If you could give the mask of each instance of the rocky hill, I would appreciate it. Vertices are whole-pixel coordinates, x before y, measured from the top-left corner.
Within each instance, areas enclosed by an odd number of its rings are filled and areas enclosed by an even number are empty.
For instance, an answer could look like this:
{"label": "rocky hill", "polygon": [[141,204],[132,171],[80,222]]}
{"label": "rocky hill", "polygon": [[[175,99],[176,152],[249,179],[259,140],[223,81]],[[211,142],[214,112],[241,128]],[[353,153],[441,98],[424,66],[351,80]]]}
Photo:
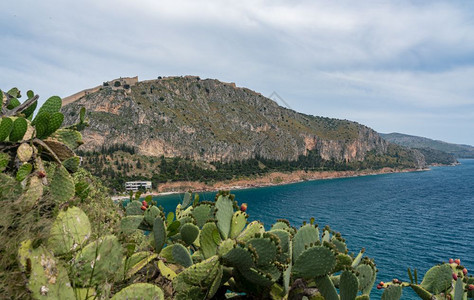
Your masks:
{"label": "rocky hill", "polygon": [[399,133],[391,133],[387,134],[381,134],[382,137],[388,141],[405,147],[414,148],[424,148],[433,149],[439,151],[445,152],[452,155],[456,158],[474,158],[474,147],[469,145],[458,144],[448,143],[443,141],[435,140],[423,137],[415,136]]}
{"label": "rocky hill", "polygon": [[236,87],[234,83],[226,83],[211,79],[202,80],[198,77],[186,76],[184,77],[169,77],[141,82],[124,78],[105,82],[101,88],[91,90],[68,100],[63,109],[68,123],[75,121],[80,107],[86,107],[90,121],[90,125],[83,134],[85,143],[82,147],[82,151],[89,151],[120,144],[125,144],[135,148],[138,154],[149,156],[158,156],[187,158],[196,161],[225,163],[259,158],[278,161],[296,161],[302,156],[315,154],[323,160],[347,163],[364,161],[368,156],[392,158],[392,164],[398,161],[408,161],[411,167],[424,167],[424,157],[417,151],[403,149],[388,143],[373,130],[363,125],[349,121],[306,115],[280,106],[275,102],[249,89]]}

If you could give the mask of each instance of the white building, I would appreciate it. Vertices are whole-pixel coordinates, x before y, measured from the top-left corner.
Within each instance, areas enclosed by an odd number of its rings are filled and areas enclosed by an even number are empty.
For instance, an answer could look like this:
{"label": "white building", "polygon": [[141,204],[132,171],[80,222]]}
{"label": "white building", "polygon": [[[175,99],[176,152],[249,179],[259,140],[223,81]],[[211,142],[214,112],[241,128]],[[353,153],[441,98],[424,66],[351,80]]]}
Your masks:
{"label": "white building", "polygon": [[128,191],[134,191],[134,192],[138,191],[140,187],[142,187],[146,190],[151,190],[152,188],[152,182],[150,181],[131,181],[125,183],[125,189]]}

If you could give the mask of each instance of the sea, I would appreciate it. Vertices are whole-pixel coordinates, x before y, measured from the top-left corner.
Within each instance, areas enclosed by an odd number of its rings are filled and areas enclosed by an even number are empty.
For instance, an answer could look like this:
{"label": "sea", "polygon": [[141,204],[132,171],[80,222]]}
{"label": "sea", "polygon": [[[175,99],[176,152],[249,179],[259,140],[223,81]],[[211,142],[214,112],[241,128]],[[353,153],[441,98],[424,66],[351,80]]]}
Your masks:
{"label": "sea", "polygon": [[[386,282],[396,278],[403,281],[409,281],[407,268],[417,268],[419,281],[430,267],[447,261],[451,258],[460,258],[462,264],[474,275],[474,159],[461,159],[460,165],[433,167],[428,171],[374,175],[346,178],[317,180],[277,186],[238,190],[232,191],[238,202],[248,204],[249,221],[258,220],[262,221],[267,229],[278,219],[288,219],[293,226],[299,226],[313,216],[321,229],[328,224],[331,229],[340,232],[345,239],[350,252],[357,253],[364,247],[366,256],[374,259],[378,270],[377,280]],[[172,211],[182,199],[182,194],[155,196],[156,201],[165,208],[165,212]],[[410,288],[405,288],[401,299],[419,299]],[[213,200],[216,193],[200,193],[200,200]],[[374,288],[370,298],[380,299],[382,292]]]}

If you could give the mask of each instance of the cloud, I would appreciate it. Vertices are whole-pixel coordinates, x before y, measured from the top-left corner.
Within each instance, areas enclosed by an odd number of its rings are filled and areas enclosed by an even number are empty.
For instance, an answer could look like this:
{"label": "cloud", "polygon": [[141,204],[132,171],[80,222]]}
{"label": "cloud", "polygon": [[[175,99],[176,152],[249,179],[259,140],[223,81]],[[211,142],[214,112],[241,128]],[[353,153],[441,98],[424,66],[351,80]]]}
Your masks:
{"label": "cloud", "polygon": [[[15,85],[25,89],[32,88],[45,98],[52,94],[68,95],[116,77],[139,75],[141,79],[150,79],[158,76],[191,74],[234,82],[267,95],[276,90],[293,108],[304,112],[350,119],[358,108],[366,116],[360,120],[376,128],[386,128],[379,114],[397,118],[400,110],[409,111],[428,122],[434,122],[422,113],[428,111],[442,119],[447,109],[461,120],[473,103],[473,88],[469,80],[474,74],[474,41],[473,30],[474,4],[460,1],[308,1],[259,0],[225,1],[210,0],[196,1],[121,1],[65,1],[51,0],[36,2],[18,0],[5,3],[0,21],[0,57],[0,80],[3,90]],[[407,122],[391,130],[411,132],[416,124]],[[471,135],[456,135],[456,140],[474,144]],[[474,130],[468,120],[458,126]]]}

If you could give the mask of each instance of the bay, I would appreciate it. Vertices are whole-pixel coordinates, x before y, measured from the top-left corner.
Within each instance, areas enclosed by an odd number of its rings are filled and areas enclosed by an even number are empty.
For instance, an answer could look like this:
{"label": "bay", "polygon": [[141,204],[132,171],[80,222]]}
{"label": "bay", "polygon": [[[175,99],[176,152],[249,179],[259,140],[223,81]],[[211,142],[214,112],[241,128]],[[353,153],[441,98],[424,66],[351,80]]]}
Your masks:
{"label": "bay", "polygon": [[[346,240],[350,251],[357,253],[363,246],[366,250],[366,255],[375,259],[378,270],[377,281],[389,281],[395,278],[408,282],[407,268],[417,268],[421,277],[430,267],[446,261],[450,258],[460,258],[462,263],[470,272],[474,274],[474,221],[473,216],[474,196],[474,160],[460,160],[461,165],[445,167],[434,167],[429,171],[378,175],[313,181],[277,186],[232,191],[239,203],[248,202],[249,220],[261,220],[268,229],[278,218],[288,219],[293,226],[299,226],[313,216],[321,228],[327,225],[341,233]],[[155,197],[159,205],[163,206],[167,212],[172,211],[183,196],[178,194]],[[418,299],[410,289],[404,289],[402,299]],[[200,200],[213,200],[216,193],[200,193]],[[381,292],[374,289],[372,295],[374,299],[380,299]]]}

